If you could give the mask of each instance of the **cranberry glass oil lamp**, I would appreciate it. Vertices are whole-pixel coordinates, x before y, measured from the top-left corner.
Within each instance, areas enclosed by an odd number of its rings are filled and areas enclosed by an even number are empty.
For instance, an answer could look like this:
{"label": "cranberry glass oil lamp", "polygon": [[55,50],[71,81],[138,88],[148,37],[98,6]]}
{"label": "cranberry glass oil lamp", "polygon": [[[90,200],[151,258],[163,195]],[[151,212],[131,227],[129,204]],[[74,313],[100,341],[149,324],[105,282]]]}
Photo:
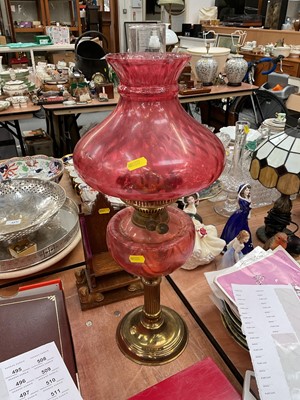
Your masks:
{"label": "cranberry glass oil lamp", "polygon": [[217,137],[185,112],[178,99],[178,79],[181,71],[191,57],[184,53],[137,53],[109,54],[106,58],[119,77],[120,83],[118,88],[120,99],[116,109],[101,123],[89,131],[78,143],[74,152],[74,164],[81,177],[93,188],[103,193],[121,198],[129,206],[119,212],[111,219],[107,229],[107,244],[114,259],[127,271],[141,277],[144,285],[144,305],[129,312],[121,321],[117,330],[117,342],[122,352],[137,363],[154,365],[166,363],[181,354],[187,343],[188,334],[185,323],[175,311],[160,304],[160,284],[162,277],[171,273],[182,265],[192,252],[194,244],[194,227],[190,217],[172,205],[178,198],[209,186],[218,178],[224,167],[224,147]]}

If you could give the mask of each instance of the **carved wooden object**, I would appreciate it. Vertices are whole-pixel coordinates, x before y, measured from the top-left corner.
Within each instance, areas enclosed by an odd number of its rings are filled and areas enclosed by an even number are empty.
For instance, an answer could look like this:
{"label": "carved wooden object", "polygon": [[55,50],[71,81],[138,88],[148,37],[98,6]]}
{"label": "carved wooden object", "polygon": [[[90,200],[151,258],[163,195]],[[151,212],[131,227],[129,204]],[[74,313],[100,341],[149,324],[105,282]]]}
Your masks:
{"label": "carved wooden object", "polygon": [[99,193],[93,207],[91,214],[79,213],[80,225],[85,258],[86,267],[75,273],[77,289],[82,310],[84,310],[107,304],[139,295],[143,293],[143,285],[139,277],[133,275],[128,273],[120,266],[113,259],[108,251],[106,240],[106,228],[110,219],[118,212],[110,203],[103,194]]}

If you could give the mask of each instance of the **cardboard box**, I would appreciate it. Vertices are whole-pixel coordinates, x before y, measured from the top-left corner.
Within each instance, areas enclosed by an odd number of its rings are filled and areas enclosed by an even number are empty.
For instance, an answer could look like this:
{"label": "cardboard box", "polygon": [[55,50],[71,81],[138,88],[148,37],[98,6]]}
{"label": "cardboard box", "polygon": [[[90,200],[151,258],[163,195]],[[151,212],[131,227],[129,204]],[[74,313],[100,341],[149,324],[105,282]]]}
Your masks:
{"label": "cardboard box", "polygon": [[36,66],[39,62],[46,63],[47,61],[47,57],[46,59],[45,55],[34,55],[34,59]]}
{"label": "cardboard box", "polygon": [[32,22],[30,21],[20,21],[18,27],[21,28],[32,28]]}
{"label": "cardboard box", "polygon": [[97,85],[96,86],[96,91],[99,96],[101,95],[99,94],[106,94],[108,99],[113,99],[114,97],[114,88],[113,83],[105,83]]}
{"label": "cardboard box", "polygon": [[13,57],[10,61],[11,65],[11,67],[15,69],[18,68],[27,68],[28,66],[29,61],[27,57],[25,56],[18,58]]}
{"label": "cardboard box", "polygon": [[288,98],[286,102],[286,105],[287,109],[292,110],[299,112],[300,112],[300,93],[296,93],[298,94],[291,94]]}
{"label": "cardboard box", "polygon": [[60,61],[64,61],[68,64],[67,65],[71,62],[75,62],[75,52],[73,51],[62,51],[58,52],[48,53],[48,60],[53,64],[57,64],[59,60]]}
{"label": "cardboard box", "polygon": [[0,45],[6,45],[7,44],[6,37],[4,36],[0,36]]}
{"label": "cardboard box", "polygon": [[45,137],[41,138],[25,138],[25,142],[27,150],[28,155],[36,155],[43,154],[49,156],[53,156],[53,143],[51,138],[49,137]]}

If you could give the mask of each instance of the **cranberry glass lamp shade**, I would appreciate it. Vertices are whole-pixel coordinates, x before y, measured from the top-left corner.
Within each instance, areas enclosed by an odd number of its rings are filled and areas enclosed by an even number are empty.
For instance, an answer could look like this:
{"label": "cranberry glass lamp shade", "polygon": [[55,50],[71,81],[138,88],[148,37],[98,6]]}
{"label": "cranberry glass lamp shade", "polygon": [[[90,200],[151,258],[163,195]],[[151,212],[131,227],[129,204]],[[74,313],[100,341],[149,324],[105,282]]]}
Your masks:
{"label": "cranberry glass lamp shade", "polygon": [[74,163],[78,172],[88,185],[103,193],[118,197],[124,200],[154,201],[175,199],[207,187],[217,179],[224,167],[224,147],[217,137],[185,112],[178,99],[178,86],[177,81],[181,71],[191,56],[171,53],[125,53],[123,54],[109,54],[106,58],[108,62],[115,70],[120,80],[119,91],[120,99],[116,108],[103,122],[92,129],[78,142],[74,152]]}

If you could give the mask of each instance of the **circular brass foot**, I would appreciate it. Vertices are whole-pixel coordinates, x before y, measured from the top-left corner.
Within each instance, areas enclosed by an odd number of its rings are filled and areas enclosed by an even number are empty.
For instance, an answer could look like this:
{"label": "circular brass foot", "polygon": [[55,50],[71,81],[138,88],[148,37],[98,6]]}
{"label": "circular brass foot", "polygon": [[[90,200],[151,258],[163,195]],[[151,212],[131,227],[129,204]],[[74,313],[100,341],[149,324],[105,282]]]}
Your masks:
{"label": "circular brass foot", "polygon": [[150,365],[159,365],[167,363],[178,357],[184,350],[188,341],[188,331],[185,323],[179,315],[173,310],[164,306],[161,307],[161,313],[160,324],[143,324],[143,307],[141,306],[134,309],[124,316],[117,327],[116,337],[119,347],[123,354],[133,361],[139,364]]}

